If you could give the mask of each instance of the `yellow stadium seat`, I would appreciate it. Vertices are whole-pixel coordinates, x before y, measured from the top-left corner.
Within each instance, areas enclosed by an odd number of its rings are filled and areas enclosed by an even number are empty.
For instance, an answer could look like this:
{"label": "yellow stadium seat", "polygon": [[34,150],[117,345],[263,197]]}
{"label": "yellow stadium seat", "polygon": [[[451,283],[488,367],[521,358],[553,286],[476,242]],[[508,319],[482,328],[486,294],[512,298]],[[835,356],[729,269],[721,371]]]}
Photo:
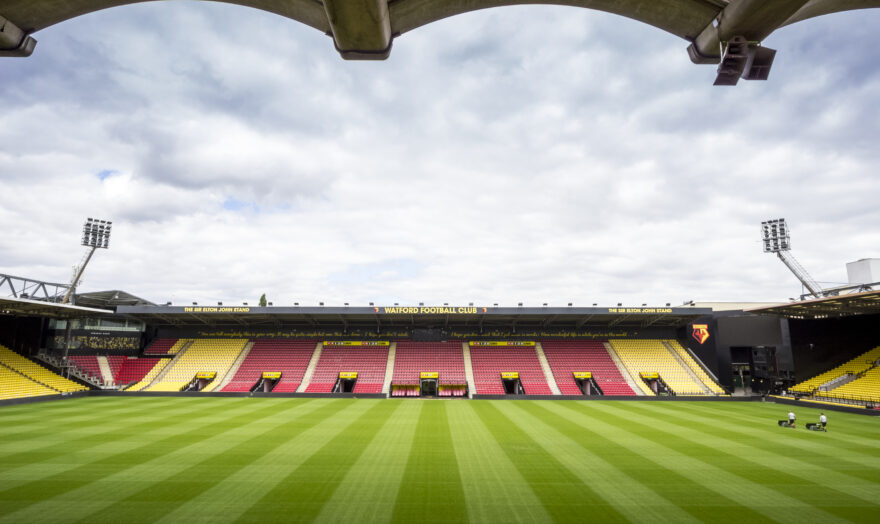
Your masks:
{"label": "yellow stadium seat", "polygon": [[28,378],[59,393],[67,393],[88,390],[89,388],[80,384],[65,378],[8,349],[0,345],[0,363]]}
{"label": "yellow stadium seat", "polygon": [[[708,395],[706,388],[717,394],[723,391],[715,383],[715,389],[708,384],[713,382],[707,376],[703,381],[707,384],[702,384],[694,380],[688,371],[666,346],[663,340],[639,339],[614,339],[609,342],[621,361],[635,381],[646,395],[654,394],[644,381],[639,378],[641,373],[659,373],[660,377],[672,390],[676,395]],[[676,351],[674,344],[673,349],[685,363],[692,359],[679,345],[681,352]],[[700,378],[699,367],[693,361],[691,370]]]}
{"label": "yellow stadium seat", "polygon": [[180,391],[192,381],[198,372],[216,372],[214,380],[205,387],[203,391],[211,391],[222,382],[225,376],[247,343],[248,339],[196,339],[177,357],[172,361],[171,366],[160,380],[146,388],[145,391]]}

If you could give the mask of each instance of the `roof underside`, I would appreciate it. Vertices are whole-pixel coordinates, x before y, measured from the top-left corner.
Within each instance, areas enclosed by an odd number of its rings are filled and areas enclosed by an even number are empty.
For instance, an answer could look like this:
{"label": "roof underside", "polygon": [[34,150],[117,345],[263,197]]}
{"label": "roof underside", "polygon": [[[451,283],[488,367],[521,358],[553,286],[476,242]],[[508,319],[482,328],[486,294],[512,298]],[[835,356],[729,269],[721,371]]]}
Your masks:
{"label": "roof underside", "polygon": [[10,297],[0,297],[0,315],[24,317],[67,318],[74,318],[95,317],[113,315],[115,311],[103,309],[35,300]]}
{"label": "roof underside", "polygon": [[398,308],[408,312],[385,312],[394,308],[329,307],[325,308],[243,307],[192,307],[157,306],[153,307],[119,307],[118,312],[126,317],[136,319],[155,327],[190,327],[303,329],[341,326],[348,329],[369,329],[382,331],[400,329],[472,328],[487,331],[495,329],[522,332],[537,330],[627,329],[653,327],[680,327],[711,313],[710,309],[682,308],[462,308],[455,307],[435,308]]}
{"label": "roof underside", "polygon": [[[387,9],[391,33],[398,35],[438,20],[459,14],[498,6],[532,4],[566,5],[603,11],[634,19],[656,27],[685,39],[692,39],[711,23],[730,2],[726,0],[387,0]],[[0,16],[4,17],[29,34],[69,19],[107,8],[144,2],[148,0],[0,0]],[[331,26],[324,2],[316,0],[223,0],[223,2],[256,8],[298,21],[325,33],[331,34]],[[880,6],[878,0],[812,0],[803,2],[803,6],[787,19],[783,25],[826,14],[848,10]],[[767,9],[772,9],[774,3],[781,4],[786,2],[767,2]]]}
{"label": "roof underside", "polygon": [[777,315],[789,318],[803,318],[808,319],[838,317],[869,314],[880,314],[880,290],[832,297],[781,304],[767,307],[756,308],[747,310],[752,313]]}

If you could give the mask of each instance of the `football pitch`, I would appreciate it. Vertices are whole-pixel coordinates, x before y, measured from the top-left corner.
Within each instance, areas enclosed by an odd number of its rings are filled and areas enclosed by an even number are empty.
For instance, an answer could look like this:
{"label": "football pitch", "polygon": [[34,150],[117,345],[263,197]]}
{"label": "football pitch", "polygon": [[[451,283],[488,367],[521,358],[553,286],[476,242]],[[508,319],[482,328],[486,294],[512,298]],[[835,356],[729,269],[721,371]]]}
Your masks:
{"label": "football pitch", "polygon": [[461,400],[286,398],[91,397],[0,408],[0,523],[275,522],[325,521],[360,522],[737,522],[880,522],[880,418],[830,412],[828,433],[806,431],[803,426],[818,419],[819,409],[797,408],[798,428],[780,428],[776,421],[785,418],[789,406],[755,402],[678,402]]}

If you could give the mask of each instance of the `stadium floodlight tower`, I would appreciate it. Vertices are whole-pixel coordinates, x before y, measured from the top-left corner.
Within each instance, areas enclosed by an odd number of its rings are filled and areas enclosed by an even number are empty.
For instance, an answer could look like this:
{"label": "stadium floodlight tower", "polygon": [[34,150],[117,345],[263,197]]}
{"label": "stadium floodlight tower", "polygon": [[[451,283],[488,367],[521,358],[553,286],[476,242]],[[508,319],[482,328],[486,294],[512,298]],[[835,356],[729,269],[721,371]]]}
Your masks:
{"label": "stadium floodlight tower", "polygon": [[109,245],[109,240],[112,227],[112,222],[98,219],[88,218],[83,227],[81,245],[90,248],[79,268],[62,302],[64,304],[68,303],[70,297],[74,290],[94,252],[99,248],[107,249]]}
{"label": "stadium floodlight tower", "polygon": [[795,258],[790,252],[791,246],[790,231],[784,218],[762,221],[763,249],[765,253],[774,253],[802,283],[812,296],[819,298],[823,289],[812,278],[806,270]]}

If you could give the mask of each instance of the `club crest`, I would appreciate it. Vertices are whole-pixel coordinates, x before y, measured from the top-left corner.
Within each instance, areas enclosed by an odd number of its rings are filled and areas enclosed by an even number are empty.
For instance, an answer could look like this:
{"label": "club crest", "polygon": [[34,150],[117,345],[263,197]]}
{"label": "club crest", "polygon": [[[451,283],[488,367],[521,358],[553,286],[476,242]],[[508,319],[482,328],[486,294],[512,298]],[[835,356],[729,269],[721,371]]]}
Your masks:
{"label": "club crest", "polygon": [[692,327],[693,328],[692,335],[695,340],[702,344],[710,337],[707,324],[693,324]]}

